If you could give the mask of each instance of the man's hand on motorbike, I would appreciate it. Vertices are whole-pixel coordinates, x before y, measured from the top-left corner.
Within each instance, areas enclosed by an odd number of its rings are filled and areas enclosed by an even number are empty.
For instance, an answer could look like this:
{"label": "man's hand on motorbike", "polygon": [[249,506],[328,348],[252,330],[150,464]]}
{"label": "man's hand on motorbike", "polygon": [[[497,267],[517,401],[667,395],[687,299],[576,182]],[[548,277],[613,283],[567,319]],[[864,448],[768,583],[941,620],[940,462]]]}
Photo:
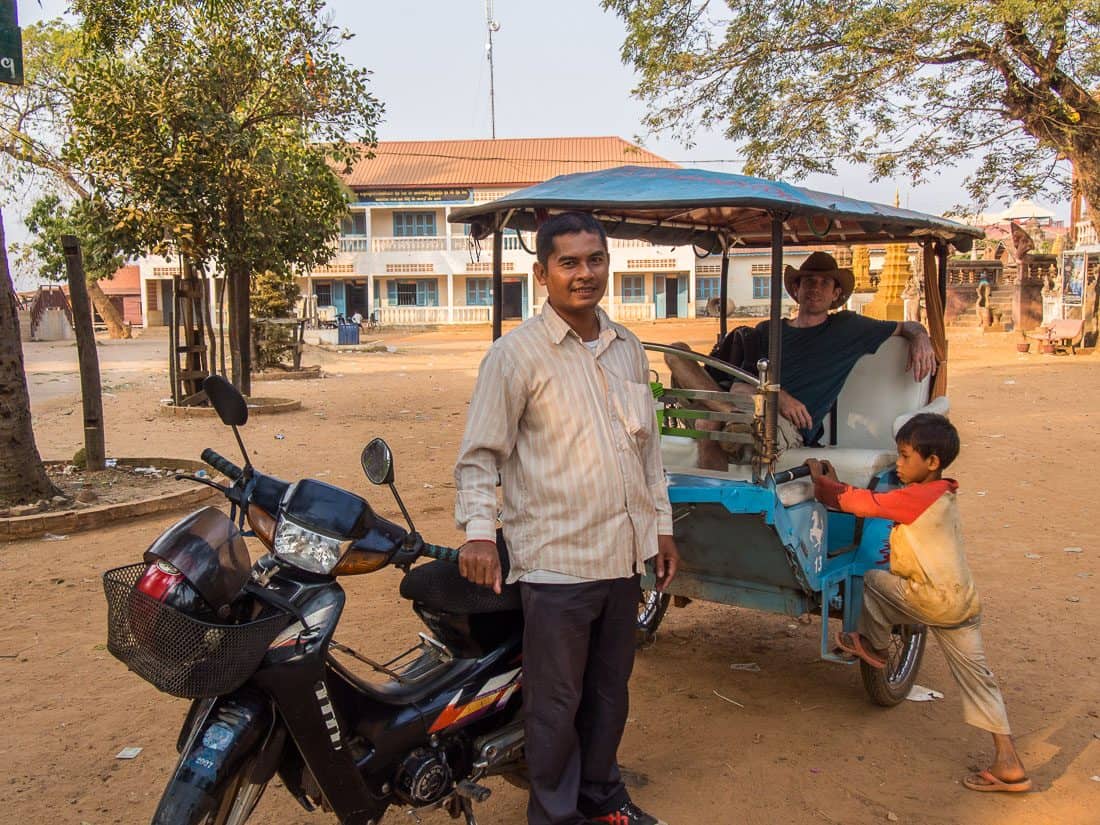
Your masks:
{"label": "man's hand on motorbike", "polygon": [[671,535],[658,535],[658,551],[655,561],[656,588],[657,592],[663,592],[674,577],[677,571],[680,557],[676,543]]}
{"label": "man's hand on motorbike", "polygon": [[926,334],[921,334],[910,340],[908,360],[906,369],[913,372],[914,381],[921,381],[933,372],[936,364],[936,360],[930,337]]}
{"label": "man's hand on motorbike", "polygon": [[796,399],[784,390],[779,391],[779,411],[781,415],[800,429],[809,429],[812,425],[812,417],[804,404]]}
{"label": "man's hand on motorbike", "polygon": [[502,572],[497,547],[494,541],[476,540],[467,542],[459,549],[459,569],[462,576],[475,584],[492,589],[495,593],[500,594],[502,586]]}
{"label": "man's hand on motorbike", "polygon": [[833,481],[839,482],[835,469],[829,461],[810,458],[806,460],[805,464],[809,467],[811,478],[815,483],[819,477],[825,477]]}

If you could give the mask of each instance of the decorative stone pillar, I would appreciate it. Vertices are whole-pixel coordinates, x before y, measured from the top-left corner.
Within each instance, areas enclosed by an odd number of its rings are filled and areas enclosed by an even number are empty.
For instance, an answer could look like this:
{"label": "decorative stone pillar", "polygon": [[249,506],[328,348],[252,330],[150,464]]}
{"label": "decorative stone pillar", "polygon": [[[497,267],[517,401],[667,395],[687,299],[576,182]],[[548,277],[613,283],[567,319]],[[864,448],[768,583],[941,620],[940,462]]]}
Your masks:
{"label": "decorative stone pillar", "polygon": [[848,302],[848,308],[863,315],[866,305],[873,299],[874,289],[870,280],[870,250],[868,246],[862,245],[842,248],[846,251],[846,262],[842,261],[841,256],[837,256],[839,267],[850,267],[853,272],[855,284],[853,293]]}
{"label": "decorative stone pillar", "polygon": [[851,264],[855,280],[854,292],[870,293],[875,291],[870,279],[870,248],[864,244],[851,247]]}
{"label": "decorative stone pillar", "polygon": [[885,248],[886,256],[879,282],[878,290],[874,298],[864,309],[864,314],[878,319],[892,321],[903,321],[905,317],[902,293],[911,275],[911,269],[907,244],[887,244]]}

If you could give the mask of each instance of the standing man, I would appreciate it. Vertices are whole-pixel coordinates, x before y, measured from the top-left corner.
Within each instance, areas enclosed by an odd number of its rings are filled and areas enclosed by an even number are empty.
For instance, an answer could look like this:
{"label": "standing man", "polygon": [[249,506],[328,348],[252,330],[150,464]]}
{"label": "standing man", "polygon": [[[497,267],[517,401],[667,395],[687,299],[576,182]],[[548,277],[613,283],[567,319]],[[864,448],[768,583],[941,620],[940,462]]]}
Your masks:
{"label": "standing man", "polygon": [[508,583],[519,582],[525,619],[523,683],[527,764],[530,782],[528,825],[664,825],[631,802],[618,769],[617,752],[628,713],[628,681],[633,666],[640,573],[646,560],[654,557],[658,591],[674,577],[678,562],[644,348],[630,331],[612,322],[598,306],[608,283],[609,257],[605,231],[591,215],[565,212],[546,221],[537,232],[536,280],[549,292],[543,310],[492,345],[481,365],[456,466],[456,520],[467,536],[460,553],[460,571],[468,580],[501,592],[501,567],[495,540],[497,475],[503,492],[503,528],[510,564]]}

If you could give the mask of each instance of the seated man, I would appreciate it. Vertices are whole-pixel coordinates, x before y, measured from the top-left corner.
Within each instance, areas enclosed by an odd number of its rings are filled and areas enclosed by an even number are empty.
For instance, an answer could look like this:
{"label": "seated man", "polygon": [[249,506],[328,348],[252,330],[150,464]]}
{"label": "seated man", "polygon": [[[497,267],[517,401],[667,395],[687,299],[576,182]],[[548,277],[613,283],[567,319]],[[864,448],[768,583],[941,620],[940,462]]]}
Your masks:
{"label": "seated man", "polygon": [[[898,334],[908,340],[910,349],[907,368],[919,383],[935,369],[935,358],[927,331],[917,322],[878,321],[847,310],[832,312],[845,304],[854,288],[854,275],[850,269],[839,269],[833,256],[821,251],[812,253],[798,269],[788,266],[784,274],[784,287],[799,306],[796,318],[782,320],[782,359],[778,441],[780,450],[815,444],[821,436],[823,420],[838,396],[849,373],[860,357],[875,352],[885,339]],[[666,354],[674,385],[687,389],[718,390],[717,382],[695,361]],[[699,468],[725,470],[729,462],[746,463],[744,445],[710,440],[699,440]],[[767,355],[770,320],[755,327],[761,356]],[[730,411],[729,406],[716,401],[701,401],[700,406],[720,412]],[[721,424],[715,421],[698,421],[698,429],[719,429]],[[735,381],[730,391],[750,393],[748,385]],[[755,364],[735,364],[754,373]]]}

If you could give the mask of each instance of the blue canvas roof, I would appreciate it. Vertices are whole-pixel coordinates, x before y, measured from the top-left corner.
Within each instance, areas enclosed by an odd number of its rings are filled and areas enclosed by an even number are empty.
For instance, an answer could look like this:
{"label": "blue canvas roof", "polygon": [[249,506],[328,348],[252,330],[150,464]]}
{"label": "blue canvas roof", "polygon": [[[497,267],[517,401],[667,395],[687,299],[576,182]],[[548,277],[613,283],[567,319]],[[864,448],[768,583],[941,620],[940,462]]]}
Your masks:
{"label": "blue canvas roof", "polygon": [[724,235],[734,247],[770,247],[772,214],[784,216],[784,243],[800,245],[859,244],[919,240],[931,237],[947,241],[961,251],[969,251],[974,239],[984,236],[980,229],[932,215],[807,189],[765,179],[696,169],[626,166],[600,171],[559,176],[488,203],[452,210],[449,221],[471,224],[474,237],[483,238],[502,227],[532,231],[540,221],[536,210],[550,212],[581,210],[596,215],[612,237],[648,240],[661,245],[694,245],[711,252],[720,251]]}

